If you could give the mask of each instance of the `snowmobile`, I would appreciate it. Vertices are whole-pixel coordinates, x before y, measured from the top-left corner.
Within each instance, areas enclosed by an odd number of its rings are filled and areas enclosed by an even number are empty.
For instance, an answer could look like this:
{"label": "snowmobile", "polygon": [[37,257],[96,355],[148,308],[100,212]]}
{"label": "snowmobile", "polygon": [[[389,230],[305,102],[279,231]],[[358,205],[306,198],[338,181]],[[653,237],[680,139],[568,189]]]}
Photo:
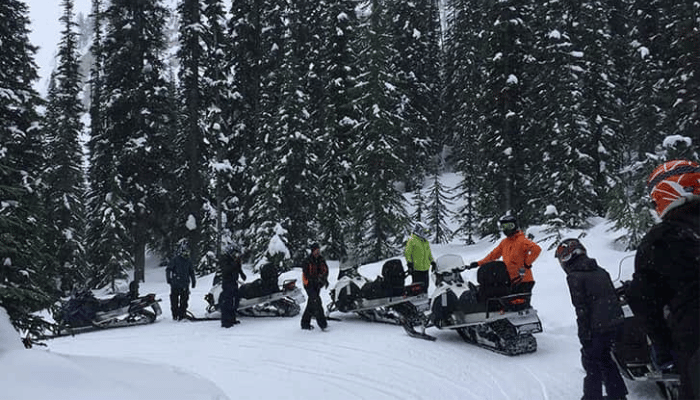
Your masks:
{"label": "snowmobile", "polygon": [[629,380],[656,382],[664,396],[670,400],[677,400],[679,396],[680,377],[673,365],[661,366],[657,364],[649,338],[644,331],[640,321],[635,317],[627,302],[626,291],[630,283],[623,281],[616,291],[623,309],[624,319],[622,334],[616,342],[613,348],[613,357],[622,375]]}
{"label": "snowmobile", "polygon": [[87,289],[79,290],[72,294],[70,299],[62,303],[54,314],[57,322],[57,327],[53,334],[42,337],[47,338],[70,335],[105,329],[154,323],[158,315],[163,313],[155,294],[151,293],[140,297],[138,291],[138,283],[134,281],[130,285],[130,291],[126,293],[118,293],[111,298],[103,299],[96,298],[91,290]]}
{"label": "snowmobile", "polygon": [[[281,271],[271,265],[261,267],[259,278],[252,282],[243,284],[239,287],[238,292],[240,299],[236,315],[255,317],[292,317],[297,315],[301,312],[300,304],[306,300],[301,288],[296,285],[296,279],[288,279],[283,281],[282,285],[277,284]],[[219,279],[215,279],[213,286],[204,298],[207,303],[206,314],[204,318],[195,318],[190,314],[189,319],[200,320],[220,320],[221,314],[218,302],[222,289]]]}
{"label": "snowmobile", "polygon": [[478,287],[471,282],[465,282],[460,273],[467,268],[460,255],[448,254],[438,258],[432,272],[437,287],[430,296],[430,308],[429,313],[419,331],[409,324],[404,324],[404,329],[411,336],[435,341],[435,337],[425,333],[425,329],[432,326],[442,329],[454,329],[465,341],[505,355],[517,355],[536,351],[537,343],[533,334],[542,332],[542,325],[536,310],[530,304],[531,292],[513,292],[505,264],[500,260],[482,265],[477,272]]}
{"label": "snowmobile", "polygon": [[415,325],[421,324],[428,307],[429,300],[422,283],[417,283],[405,285],[406,273],[400,260],[394,259],[384,263],[381,274],[374,281],[370,281],[359,273],[359,265],[348,266],[339,268],[337,283],[330,291],[331,302],[327,306],[327,315],[330,319],[330,314],[335,311],[346,313],[355,313],[363,319],[369,321]]}

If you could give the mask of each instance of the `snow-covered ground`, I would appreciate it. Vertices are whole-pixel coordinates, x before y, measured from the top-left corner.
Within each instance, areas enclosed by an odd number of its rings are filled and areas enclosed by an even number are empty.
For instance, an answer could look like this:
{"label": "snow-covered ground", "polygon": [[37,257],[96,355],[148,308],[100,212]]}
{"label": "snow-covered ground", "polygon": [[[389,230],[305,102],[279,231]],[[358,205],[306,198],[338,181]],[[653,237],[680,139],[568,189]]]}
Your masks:
{"label": "snow-covered ground", "polygon": [[[242,318],[242,323],[230,329],[222,329],[218,321],[176,322],[169,317],[169,288],[165,281],[165,272],[155,259],[149,259],[145,283],[141,284],[140,293],[156,293],[162,301],[163,314],[154,324],[89,333],[46,341],[47,346],[25,350],[0,308],[0,399],[17,400],[122,400],[151,399],[184,400],[267,399],[389,400],[393,399],[488,400],[556,400],[581,398],[583,374],[574,313],[564,275],[554,256],[542,227],[533,227],[529,231],[544,250],[532,267],[536,281],[532,300],[543,324],[544,332],[537,335],[538,351],[510,358],[466,343],[453,331],[427,330],[438,339],[434,343],[409,337],[399,326],[366,322],[351,314],[333,313],[343,321],[329,321],[329,331],[301,331],[300,315],[290,318]],[[598,219],[588,231],[565,232],[568,237],[585,236],[581,239],[588,251],[616,279],[630,279],[633,269],[633,254],[616,248],[609,223]],[[474,245],[465,246],[458,242],[432,246],[434,256],[459,253],[467,263],[483,258],[497,243],[483,240]],[[213,275],[198,278],[198,284],[191,294],[189,309],[196,315],[204,315],[206,303],[203,298],[211,287]],[[663,399],[655,383],[627,382],[630,400]],[[372,280],[379,274],[383,261],[362,266],[360,272]],[[330,285],[335,285],[339,263],[330,260]],[[456,187],[459,177],[449,173],[442,178],[447,187]],[[279,279],[301,278],[301,271],[293,270],[282,275]],[[476,281],[476,271],[464,271],[463,278]],[[324,305],[329,303],[328,291],[322,291]],[[248,270],[249,281],[256,277]]]}
{"label": "snow-covered ground", "polygon": [[[464,343],[456,332],[431,328],[427,332],[439,338],[434,342],[411,338],[398,326],[365,322],[352,315],[336,313],[343,321],[330,321],[330,331],[301,331],[300,316],[289,318],[242,318],[242,323],[230,329],[222,329],[217,321],[195,322],[173,322],[169,316],[168,287],[164,280],[164,268],[151,266],[140,292],[154,292],[161,298],[165,314],[154,324],[85,334],[48,341],[46,347],[0,351],[0,385],[4,399],[60,399],[80,400],[129,399],[358,399],[377,400],[388,399],[541,400],[580,399],[583,376],[574,315],[563,273],[548,247],[551,242],[543,242],[543,252],[532,268],[537,281],[532,300],[543,323],[544,332],[536,335],[539,349],[535,353],[513,357],[504,356]],[[582,240],[591,255],[615,277],[630,278],[633,268],[633,259],[623,259],[631,253],[620,251],[613,246],[614,233],[608,232],[609,225],[600,220]],[[432,246],[435,256],[451,253],[461,254],[466,262],[482,258],[495,244],[483,241],[473,246],[454,244]],[[626,381],[630,400],[662,399],[655,384]],[[203,298],[211,285],[212,276],[201,277],[191,296],[190,309],[196,315],[203,315],[206,303]],[[372,279],[379,273],[381,262],[360,267],[360,272]],[[337,275],[338,262],[330,262],[332,287]],[[300,277],[300,270],[285,273],[281,278]],[[546,236],[536,228],[531,228],[536,240]],[[475,281],[475,271],[465,271],[464,277]],[[323,291],[324,305],[329,301],[328,292]]]}

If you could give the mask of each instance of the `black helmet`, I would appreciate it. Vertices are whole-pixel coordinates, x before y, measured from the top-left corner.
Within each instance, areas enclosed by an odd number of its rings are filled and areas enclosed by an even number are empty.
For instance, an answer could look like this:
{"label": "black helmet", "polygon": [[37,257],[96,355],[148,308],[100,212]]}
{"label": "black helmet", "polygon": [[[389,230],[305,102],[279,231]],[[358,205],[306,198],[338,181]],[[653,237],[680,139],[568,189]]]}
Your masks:
{"label": "black helmet", "polygon": [[230,256],[233,257],[241,252],[239,246],[234,243],[231,243],[227,245],[225,249],[225,253]]}
{"label": "black helmet", "polygon": [[556,257],[562,266],[563,266],[571,260],[581,255],[586,255],[587,253],[585,248],[578,239],[574,238],[570,238],[562,241],[557,248],[555,252],[555,259]]}
{"label": "black helmet", "polygon": [[186,258],[189,257],[190,251],[190,247],[189,242],[188,240],[183,238],[178,242],[178,246],[177,253],[181,256]]}
{"label": "black helmet", "polygon": [[319,243],[316,242],[310,245],[310,251],[312,252],[316,249],[320,249],[320,247]]}
{"label": "black helmet", "polygon": [[499,224],[502,231],[508,236],[513,235],[517,230],[517,220],[512,214],[507,214],[499,219]]}

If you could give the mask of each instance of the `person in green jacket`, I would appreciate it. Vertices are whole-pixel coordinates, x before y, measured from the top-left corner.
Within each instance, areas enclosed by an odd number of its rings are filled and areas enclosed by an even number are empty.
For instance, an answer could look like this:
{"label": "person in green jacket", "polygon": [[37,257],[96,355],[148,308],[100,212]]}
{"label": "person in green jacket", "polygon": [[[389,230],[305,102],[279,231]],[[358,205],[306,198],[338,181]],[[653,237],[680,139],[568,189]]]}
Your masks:
{"label": "person in green jacket", "polygon": [[424,223],[418,222],[413,229],[412,234],[407,243],[404,253],[409,273],[411,274],[413,283],[423,282],[423,291],[427,293],[429,286],[429,270],[431,266],[435,267],[435,262],[432,255],[429,243],[427,239],[428,234],[428,230]]}

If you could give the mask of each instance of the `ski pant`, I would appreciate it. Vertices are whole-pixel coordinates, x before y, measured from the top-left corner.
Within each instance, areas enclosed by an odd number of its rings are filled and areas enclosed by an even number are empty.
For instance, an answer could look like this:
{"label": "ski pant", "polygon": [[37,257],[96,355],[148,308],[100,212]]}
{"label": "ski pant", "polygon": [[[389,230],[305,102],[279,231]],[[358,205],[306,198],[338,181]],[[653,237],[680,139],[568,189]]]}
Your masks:
{"label": "ski pant", "polygon": [[221,327],[230,327],[235,323],[237,310],[240,299],[238,295],[238,286],[237,282],[230,283],[225,281],[222,285],[222,291],[219,297],[219,305],[221,313]]}
{"label": "ski pant", "polygon": [[171,286],[170,300],[172,316],[174,320],[180,320],[186,318],[186,312],[188,307],[189,293],[189,288],[176,288]]}
{"label": "ski pant", "polygon": [[311,318],[313,317],[316,319],[317,323],[321,329],[325,329],[327,326],[327,322],[323,308],[322,302],[320,296],[320,289],[305,287],[308,298],[307,302],[301,321],[301,328],[309,328],[311,325]]}
{"label": "ski pant", "polygon": [[674,352],[678,370],[680,377],[679,400],[695,400],[700,399],[700,349],[692,342],[697,342],[697,338],[686,341],[675,337],[674,344]]}
{"label": "ski pant", "polygon": [[429,282],[429,272],[428,270],[422,271],[413,270],[411,274],[412,276],[412,283],[423,283],[423,292],[426,293],[428,292]]}
{"label": "ski pant", "polygon": [[607,397],[613,399],[622,398],[626,396],[627,390],[624,382],[615,363],[612,358],[611,352],[617,333],[614,331],[594,335],[590,340],[582,341],[581,356],[582,365],[586,373],[583,383],[583,399],[588,400],[603,400],[602,386],[605,385]]}

